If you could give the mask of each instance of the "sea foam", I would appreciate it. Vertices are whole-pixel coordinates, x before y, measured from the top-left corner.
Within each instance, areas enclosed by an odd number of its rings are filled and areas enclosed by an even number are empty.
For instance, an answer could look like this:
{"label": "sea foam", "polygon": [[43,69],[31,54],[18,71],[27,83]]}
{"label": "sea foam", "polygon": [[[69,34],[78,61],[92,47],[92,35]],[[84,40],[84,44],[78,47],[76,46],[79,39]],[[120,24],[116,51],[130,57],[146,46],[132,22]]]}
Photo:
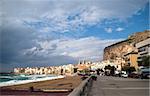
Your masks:
{"label": "sea foam", "polygon": [[[12,80],[5,82],[0,82],[0,87],[6,86],[10,86],[15,85],[24,84],[34,82],[36,82],[43,81],[57,79],[66,77],[64,76],[52,76],[50,77],[45,75],[39,76],[41,75],[30,75],[32,76],[27,76],[31,78],[27,80]],[[42,78],[39,78],[40,77]]]}

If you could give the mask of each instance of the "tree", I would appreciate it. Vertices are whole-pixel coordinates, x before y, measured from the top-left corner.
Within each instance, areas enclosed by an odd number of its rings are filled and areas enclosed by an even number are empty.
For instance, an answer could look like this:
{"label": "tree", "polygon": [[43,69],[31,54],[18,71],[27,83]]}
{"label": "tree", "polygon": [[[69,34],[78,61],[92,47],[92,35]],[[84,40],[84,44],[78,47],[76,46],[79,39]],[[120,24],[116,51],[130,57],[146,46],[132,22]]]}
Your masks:
{"label": "tree", "polygon": [[74,68],[74,73],[76,73],[78,68]]}
{"label": "tree", "polygon": [[106,65],[104,69],[106,70],[108,70],[106,69],[111,70],[111,66],[109,64],[107,67]]}
{"label": "tree", "polygon": [[130,73],[136,71],[135,68],[136,67],[124,66],[122,69],[122,71],[127,71],[125,72]]}
{"label": "tree", "polygon": [[150,65],[150,56],[143,56],[141,61],[137,62],[139,63],[139,65],[147,67],[150,66],[149,63]]}
{"label": "tree", "polygon": [[113,66],[108,65],[107,67],[106,65],[104,69],[107,70],[107,69],[110,70],[110,75],[114,75],[116,68]]}

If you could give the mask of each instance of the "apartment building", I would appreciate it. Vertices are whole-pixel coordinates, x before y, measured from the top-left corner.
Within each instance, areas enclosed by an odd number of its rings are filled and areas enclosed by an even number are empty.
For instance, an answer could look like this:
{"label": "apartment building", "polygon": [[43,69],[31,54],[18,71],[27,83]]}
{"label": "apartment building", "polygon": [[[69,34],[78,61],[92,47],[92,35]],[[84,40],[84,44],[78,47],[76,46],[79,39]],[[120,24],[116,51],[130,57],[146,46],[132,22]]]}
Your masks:
{"label": "apartment building", "polygon": [[136,44],[136,48],[138,49],[138,61],[141,61],[142,59],[142,57],[146,56],[150,56],[150,38],[147,39],[142,41]]}

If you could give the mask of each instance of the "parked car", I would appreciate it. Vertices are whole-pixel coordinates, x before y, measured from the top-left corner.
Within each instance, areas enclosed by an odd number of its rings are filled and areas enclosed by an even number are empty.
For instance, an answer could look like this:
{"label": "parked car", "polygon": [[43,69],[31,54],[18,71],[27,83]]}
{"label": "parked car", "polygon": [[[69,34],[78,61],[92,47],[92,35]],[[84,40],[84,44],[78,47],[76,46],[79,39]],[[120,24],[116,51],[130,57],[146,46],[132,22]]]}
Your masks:
{"label": "parked car", "polygon": [[129,74],[128,77],[133,78],[140,78],[141,77],[139,73],[135,72],[133,72]]}
{"label": "parked car", "polygon": [[141,79],[149,79],[150,77],[150,68],[148,67],[144,67],[140,69],[141,77]]}
{"label": "parked car", "polygon": [[143,71],[141,74],[141,79],[150,79],[150,72],[148,71]]}
{"label": "parked car", "polygon": [[121,72],[117,71],[115,71],[115,76],[117,77],[121,77]]}
{"label": "parked car", "polygon": [[122,73],[121,76],[122,77],[127,78],[128,76],[128,74],[126,74]]}
{"label": "parked car", "polygon": [[121,77],[127,78],[128,76],[127,72],[125,71],[121,71]]}
{"label": "parked car", "polygon": [[97,80],[97,76],[95,75],[93,75],[91,76],[92,80],[96,81]]}
{"label": "parked car", "polygon": [[97,79],[97,75],[94,71],[91,75],[92,80],[96,81]]}
{"label": "parked car", "polygon": [[89,77],[86,76],[82,76],[81,79],[82,80],[84,80]]}

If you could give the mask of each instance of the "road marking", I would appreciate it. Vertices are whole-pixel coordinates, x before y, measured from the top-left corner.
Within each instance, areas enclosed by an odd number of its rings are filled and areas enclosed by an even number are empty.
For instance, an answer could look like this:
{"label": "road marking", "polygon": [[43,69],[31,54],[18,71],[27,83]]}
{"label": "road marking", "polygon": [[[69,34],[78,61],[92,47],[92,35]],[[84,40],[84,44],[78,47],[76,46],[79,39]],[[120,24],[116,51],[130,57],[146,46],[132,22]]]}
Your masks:
{"label": "road marking", "polygon": [[117,90],[121,90],[119,89],[123,90],[132,89],[134,90],[135,89],[150,89],[149,87],[127,87],[125,88],[100,88],[102,89],[106,89]]}

